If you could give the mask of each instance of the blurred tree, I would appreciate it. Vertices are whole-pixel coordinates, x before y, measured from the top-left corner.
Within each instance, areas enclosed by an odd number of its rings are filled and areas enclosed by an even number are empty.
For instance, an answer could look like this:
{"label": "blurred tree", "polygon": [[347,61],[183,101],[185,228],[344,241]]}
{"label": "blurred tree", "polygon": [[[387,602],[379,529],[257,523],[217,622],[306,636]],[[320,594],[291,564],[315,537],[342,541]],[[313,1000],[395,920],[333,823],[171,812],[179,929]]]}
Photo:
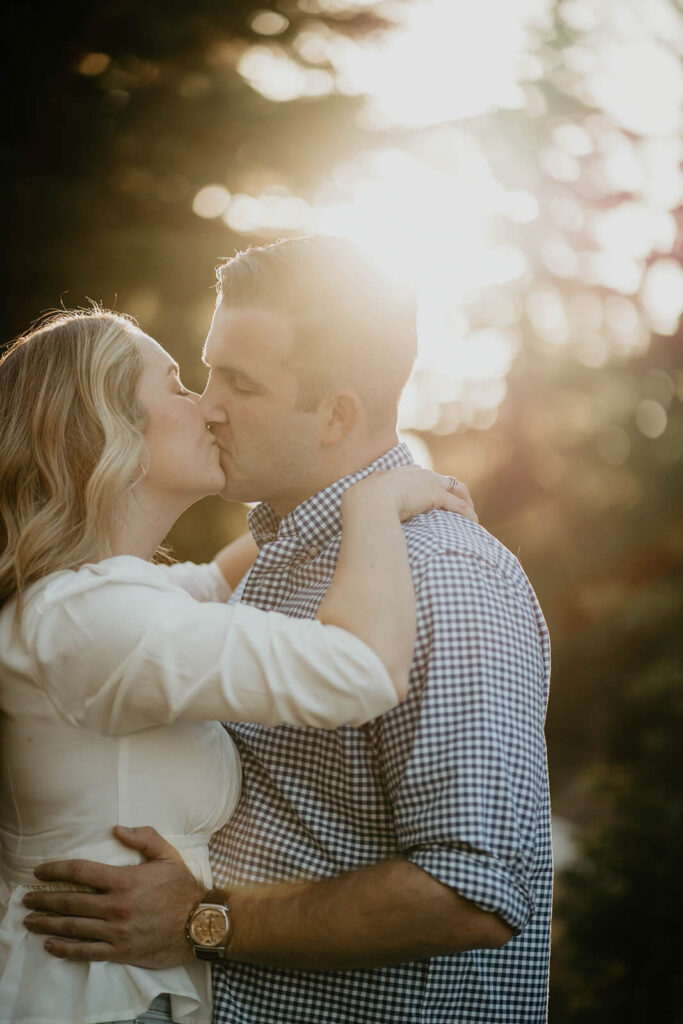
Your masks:
{"label": "blurred tree", "polygon": [[[335,96],[320,102],[278,104],[258,95],[237,72],[236,63],[246,48],[261,37],[249,27],[253,13],[278,6],[245,0],[214,0],[135,3],[74,0],[63,6],[44,0],[9,0],[2,12],[2,34],[7,50],[0,72],[0,87],[5,98],[1,195],[5,207],[4,338],[17,332],[47,304],[82,302],[86,294],[123,307],[138,299],[142,317],[156,329],[169,330],[172,344],[193,326],[199,296],[211,286],[211,268],[218,257],[241,243],[219,222],[199,222],[191,210],[191,198],[203,184],[228,180],[233,188],[285,180],[294,186],[338,157],[355,132],[352,117],[360,101]],[[351,34],[375,30],[387,22],[370,10],[337,20],[337,30]],[[287,4],[289,35],[309,15]],[[304,144],[314,135],[315,147]]]}
{"label": "blurred tree", "polygon": [[680,960],[680,909],[683,904],[683,777],[679,766],[683,744],[683,637],[680,630],[681,567],[652,589],[633,595],[610,620],[616,674],[621,678],[622,697],[613,704],[608,767],[594,773],[589,785],[600,794],[603,818],[586,832],[581,863],[564,875],[557,911],[562,922],[562,939],[554,965],[552,1021],[556,1024],[635,1024],[645,1019],[683,1020],[680,992],[683,975]]}

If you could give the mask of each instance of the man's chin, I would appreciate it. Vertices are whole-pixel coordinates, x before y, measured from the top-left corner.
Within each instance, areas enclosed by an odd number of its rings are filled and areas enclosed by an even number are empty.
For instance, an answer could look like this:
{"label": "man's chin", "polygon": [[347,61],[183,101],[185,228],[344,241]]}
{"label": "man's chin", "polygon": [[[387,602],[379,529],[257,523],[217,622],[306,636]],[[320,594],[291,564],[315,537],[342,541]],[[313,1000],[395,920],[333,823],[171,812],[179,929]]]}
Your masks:
{"label": "man's chin", "polygon": [[226,501],[235,501],[249,504],[258,503],[261,499],[257,497],[253,496],[252,492],[243,487],[228,478],[226,485],[219,493],[219,497]]}

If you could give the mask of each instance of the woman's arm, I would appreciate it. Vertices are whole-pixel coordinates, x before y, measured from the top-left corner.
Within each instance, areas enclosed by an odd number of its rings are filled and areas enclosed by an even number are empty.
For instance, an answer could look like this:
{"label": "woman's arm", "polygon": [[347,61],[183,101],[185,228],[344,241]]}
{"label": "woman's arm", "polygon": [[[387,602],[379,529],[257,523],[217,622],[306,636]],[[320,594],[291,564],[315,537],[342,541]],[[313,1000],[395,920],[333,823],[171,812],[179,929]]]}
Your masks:
{"label": "woman's arm", "polygon": [[401,699],[406,694],[415,639],[415,609],[412,579],[406,543],[401,522],[434,508],[442,508],[476,518],[468,493],[461,497],[463,489],[454,493],[447,489],[452,480],[415,465],[387,472],[373,474],[347,489],[342,504],[342,538],[337,566],[329,589],[316,614],[322,622],[339,626],[353,633],[373,648],[385,665]]}
{"label": "woman's arm", "polygon": [[345,630],[310,619],[293,619],[276,612],[264,612],[249,606],[196,601],[181,589],[165,589],[120,577],[90,587],[82,569],[67,588],[58,588],[26,617],[34,679],[65,721],[108,735],[123,734],[184,719],[256,722],[270,726],[287,724],[326,728],[362,724],[397,704],[396,690],[381,660],[369,646]]}
{"label": "woman's arm", "polygon": [[270,726],[284,723],[322,728],[361,724],[392,708],[405,687],[414,638],[414,607],[405,540],[398,521],[431,507],[458,508],[463,502],[444,488],[445,479],[418,468],[378,475],[355,486],[344,502],[344,536],[338,571],[320,610],[321,621],[289,618],[277,612],[264,612],[244,604],[201,603],[179,589],[158,587],[155,567],[122,567],[114,562],[56,579],[27,616],[26,629],[33,676],[65,720],[107,734],[119,734],[183,719],[259,722]]}
{"label": "woman's arm", "polygon": [[258,547],[249,533],[233,541],[227,545],[216,554],[214,560],[218,565],[230,588],[234,590],[253,564],[258,554]]}

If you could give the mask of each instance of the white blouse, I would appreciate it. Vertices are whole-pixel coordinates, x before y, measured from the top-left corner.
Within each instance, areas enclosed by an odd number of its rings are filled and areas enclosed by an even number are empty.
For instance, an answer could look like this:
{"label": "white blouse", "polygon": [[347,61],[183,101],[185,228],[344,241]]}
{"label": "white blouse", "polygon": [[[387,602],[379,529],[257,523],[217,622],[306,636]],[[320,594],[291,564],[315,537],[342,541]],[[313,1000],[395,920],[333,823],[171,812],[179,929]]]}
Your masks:
{"label": "white blouse", "polygon": [[395,689],[380,659],[369,647],[342,629],[224,602],[230,592],[217,566],[156,566],[131,556],[119,556],[72,571],[57,572],[28,588],[21,628],[12,632],[14,601],[0,609],[0,1021],[18,1024],[88,1024],[136,1017],[162,992],[170,992],[174,1020],[195,1024],[211,1024],[210,975],[204,963],[156,971],[110,963],[73,963],[53,958],[43,950],[44,938],[23,929],[25,891],[37,883],[31,869],[45,860],[80,857],[116,865],[136,864],[143,858],[113,838],[113,825],[152,825],[178,849],[191,871],[208,888],[212,885],[207,851],[210,834],[225,824],[238,802],[241,776],[237,751],[219,721],[248,721],[329,728],[361,724],[396,705]]}

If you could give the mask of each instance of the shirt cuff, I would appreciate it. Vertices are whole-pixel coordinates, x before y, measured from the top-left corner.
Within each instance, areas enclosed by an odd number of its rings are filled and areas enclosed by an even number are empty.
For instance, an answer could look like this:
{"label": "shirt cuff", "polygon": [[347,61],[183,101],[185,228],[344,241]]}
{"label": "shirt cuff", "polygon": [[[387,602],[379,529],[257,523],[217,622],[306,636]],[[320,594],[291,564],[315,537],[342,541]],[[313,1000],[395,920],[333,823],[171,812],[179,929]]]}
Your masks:
{"label": "shirt cuff", "polygon": [[457,845],[437,844],[412,849],[406,855],[409,860],[444,884],[454,889],[458,894],[474,903],[483,911],[497,913],[515,932],[521,932],[530,919],[534,908],[533,895],[525,885],[511,875],[506,865],[491,855],[458,848]]}

